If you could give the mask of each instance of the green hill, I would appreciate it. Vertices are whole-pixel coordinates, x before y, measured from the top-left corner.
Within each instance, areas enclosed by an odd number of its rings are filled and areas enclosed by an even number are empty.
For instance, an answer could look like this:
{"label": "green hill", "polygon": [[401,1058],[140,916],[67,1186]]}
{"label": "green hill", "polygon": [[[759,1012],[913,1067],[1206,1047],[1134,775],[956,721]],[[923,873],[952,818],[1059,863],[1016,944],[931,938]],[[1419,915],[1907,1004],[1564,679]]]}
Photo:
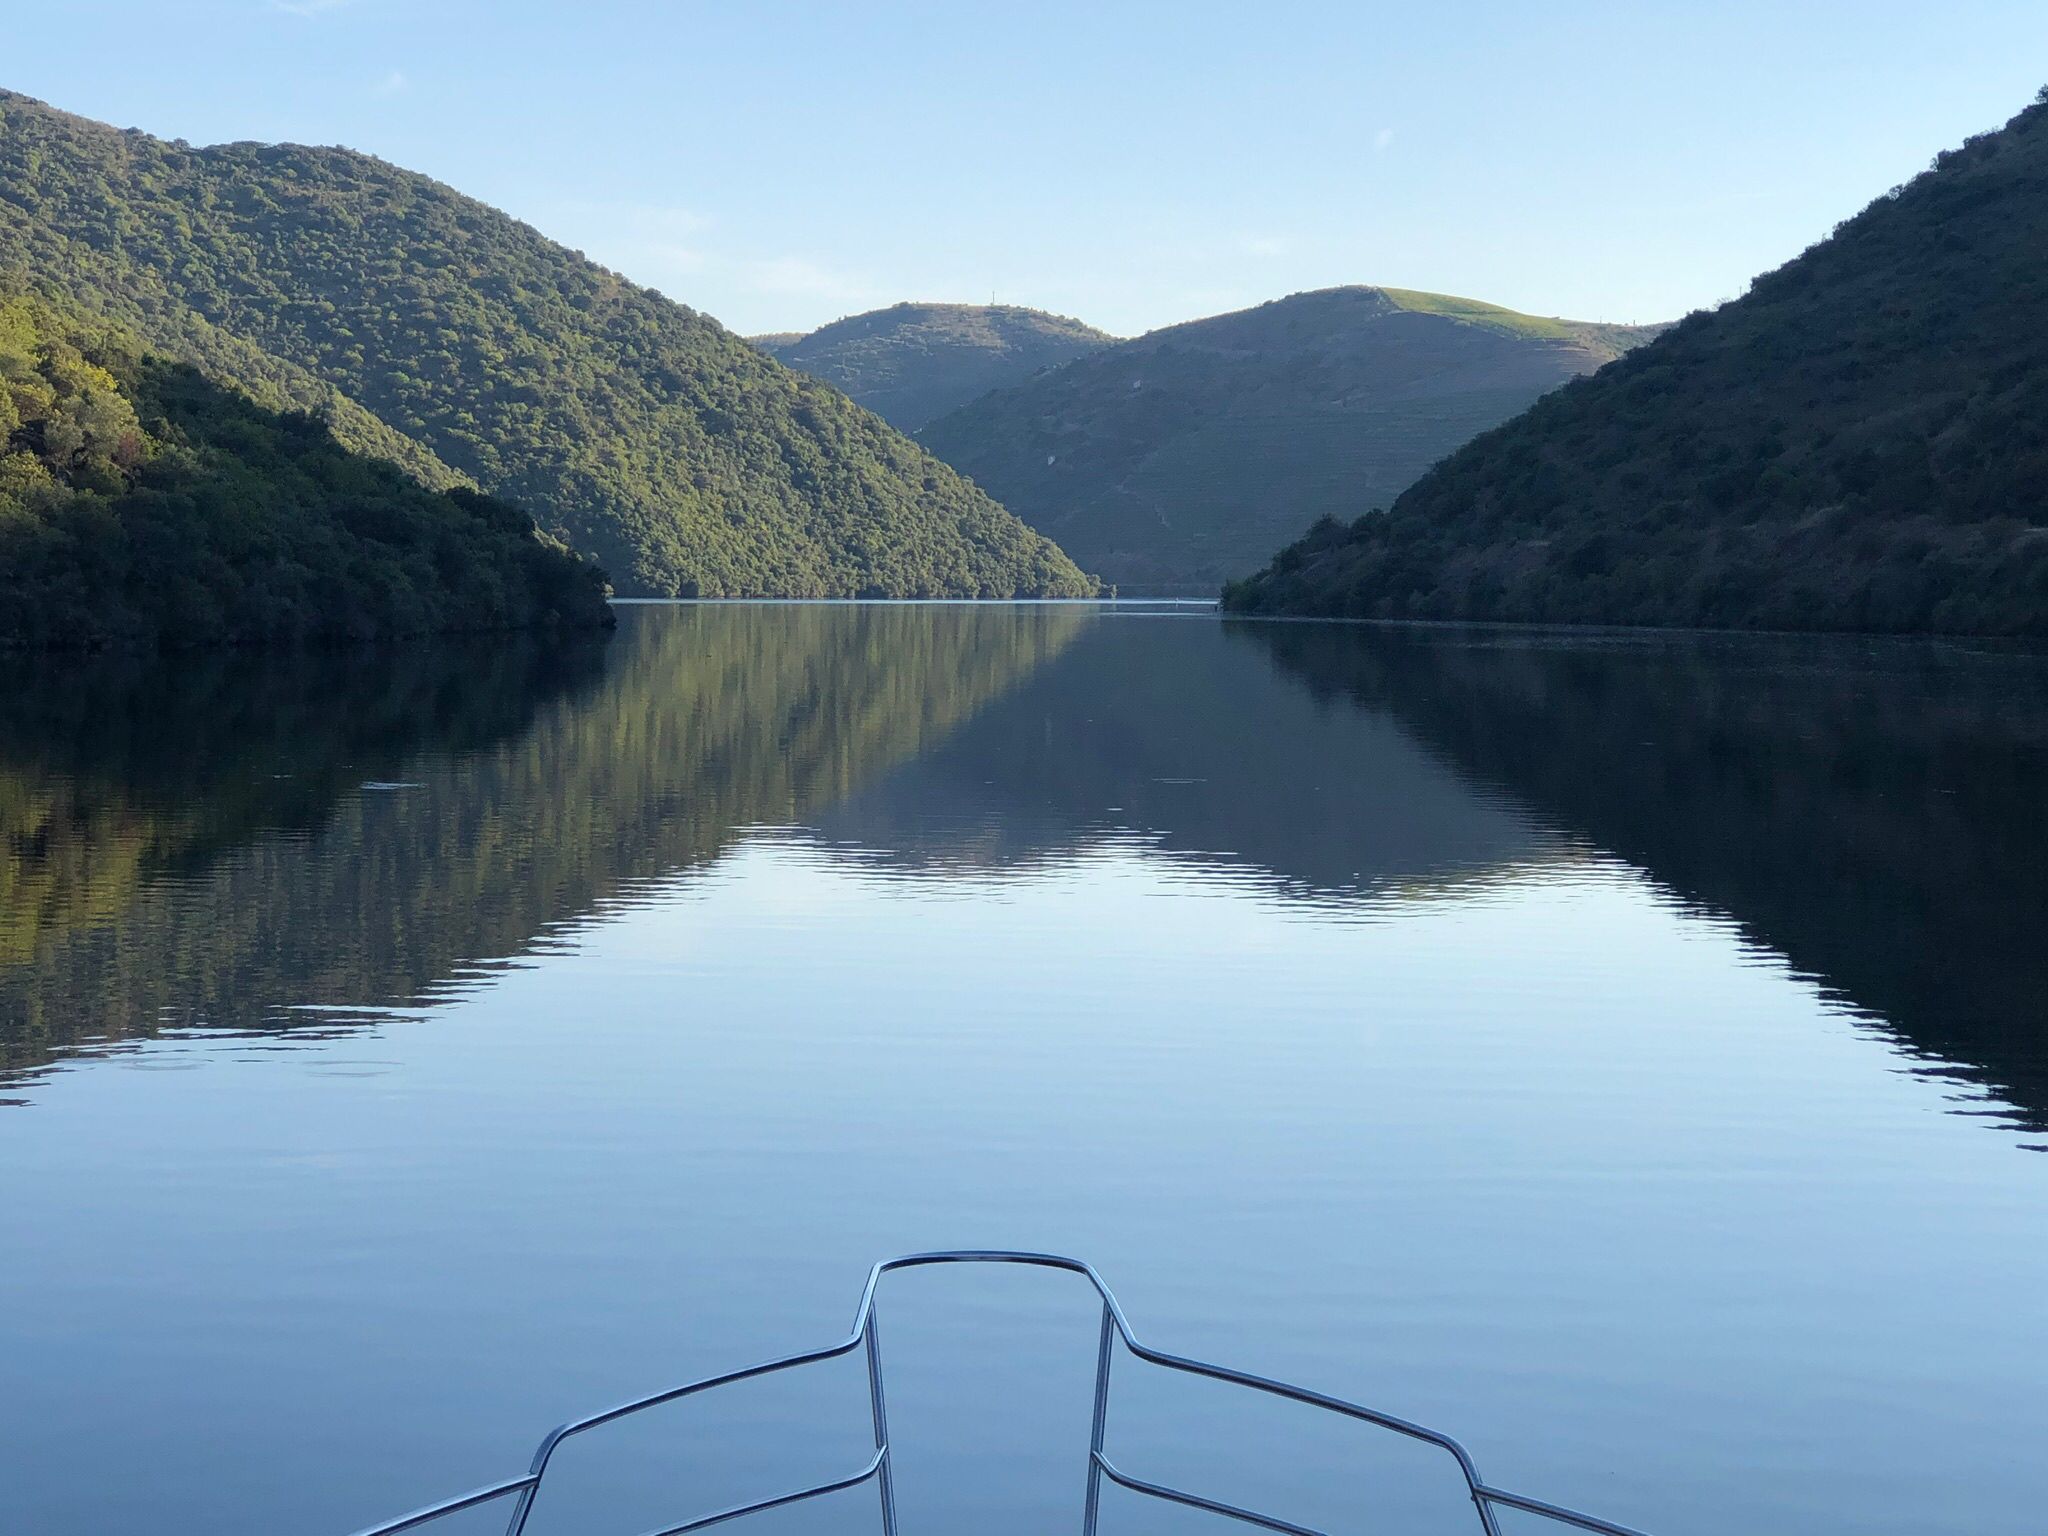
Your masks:
{"label": "green hill", "polygon": [[1575,375],[1599,367],[1651,332],[1531,317],[1467,300],[1367,286],[1304,293],[1247,310],[1159,330],[973,402],[929,425],[919,439],[1103,578],[1144,590],[1201,589],[1249,572],[1323,515],[1390,500],[1443,455]]}
{"label": "green hill", "polygon": [[2048,91],[2000,131],[1974,138],[1713,313],[1696,313],[1619,364],[1557,393],[1449,459],[1381,515],[1320,526],[1225,598],[1237,610],[1305,614],[1804,629],[2048,633]]}
{"label": "green hill", "polygon": [[322,411],[345,446],[397,460],[435,484],[462,478],[531,506],[545,528],[604,562],[622,591],[641,594],[986,595],[1083,593],[1091,586],[1067,559],[960,477],[834,391],[777,365],[712,320],[604,270],[507,216],[426,178],[348,150],[244,143],[197,148],[72,117],[16,94],[0,93],[0,277],[66,307],[97,311],[263,404]]}
{"label": "green hill", "polygon": [[36,303],[0,300],[0,645],[164,647],[610,623],[601,572],[537,531],[523,510],[467,489],[430,490],[391,464],[347,452],[315,416],[271,412],[225,390],[190,367],[155,359],[102,323],[63,321]]}
{"label": "green hill", "polygon": [[933,419],[992,390],[1018,384],[1035,374],[1113,344],[1115,338],[1073,319],[1018,306],[919,303],[904,303],[843,319],[808,334],[759,336],[753,343],[790,365],[826,382],[906,432],[914,432]]}

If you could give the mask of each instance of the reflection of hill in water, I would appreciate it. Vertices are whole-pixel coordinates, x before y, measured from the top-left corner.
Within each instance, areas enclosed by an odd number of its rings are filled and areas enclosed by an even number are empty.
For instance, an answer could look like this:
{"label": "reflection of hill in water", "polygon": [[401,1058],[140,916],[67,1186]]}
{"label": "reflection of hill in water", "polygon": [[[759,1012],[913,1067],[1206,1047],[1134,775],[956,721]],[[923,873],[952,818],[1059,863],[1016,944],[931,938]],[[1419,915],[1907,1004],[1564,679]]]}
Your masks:
{"label": "reflection of hill in water", "polygon": [[0,694],[0,1072],[170,1025],[266,1029],[344,1021],[303,1007],[386,1007],[431,998],[654,882],[715,859],[751,826],[803,824],[876,870],[905,878],[1020,875],[1134,838],[1199,878],[1212,871],[1292,900],[1363,907],[1491,883],[1598,845],[1744,925],[1755,938],[1885,1020],[1914,1051],[1981,1080],[2048,1128],[2048,808],[2048,660],[1911,645],[1681,638],[1615,640],[1129,617],[1070,607],[706,607],[633,609],[609,650],[506,643],[313,657],[47,663]]}
{"label": "reflection of hill in water", "polygon": [[522,647],[424,649],[304,661],[249,657],[120,668],[51,669],[9,691],[0,724],[0,1067],[26,1067],[79,1044],[172,1026],[277,1027],[302,1005],[388,1006],[415,1000],[656,878],[717,856],[741,827],[800,820],[933,741],[1061,648],[1085,617],[1073,609],[710,607],[632,610],[608,654],[549,655]]}
{"label": "reflection of hill in water", "polygon": [[1565,854],[1564,845],[1498,798],[1490,798],[1444,768],[1392,718],[1322,703],[1206,615],[1185,619],[1107,617],[1089,627],[1062,655],[936,746],[827,811],[813,823],[825,838],[865,848],[882,869],[1006,871],[1057,862],[1105,839],[1138,833],[1149,846],[1192,862],[1231,866],[1294,896],[1338,899],[1464,884]]}
{"label": "reflection of hill in water", "polygon": [[266,899],[239,908],[204,897],[211,882],[247,889],[230,871],[236,860],[302,865],[362,783],[397,779],[415,759],[460,760],[518,736],[546,701],[577,697],[600,675],[602,640],[555,648],[517,637],[486,643],[258,656],[223,653],[173,659],[48,657],[0,691],[0,1067],[19,1065],[85,1038],[203,1016],[263,967],[265,951],[315,936],[279,929]]}
{"label": "reflection of hill in water", "polygon": [[1953,644],[1675,636],[1592,641],[1518,632],[1412,631],[1352,626],[1232,626],[1319,695],[1393,716],[1464,772],[1642,868],[1686,898],[1730,914],[1756,938],[1890,1026],[1912,1051],[1957,1068],[2017,1107],[2031,1129],[2048,1128],[2048,661],[2048,656]]}

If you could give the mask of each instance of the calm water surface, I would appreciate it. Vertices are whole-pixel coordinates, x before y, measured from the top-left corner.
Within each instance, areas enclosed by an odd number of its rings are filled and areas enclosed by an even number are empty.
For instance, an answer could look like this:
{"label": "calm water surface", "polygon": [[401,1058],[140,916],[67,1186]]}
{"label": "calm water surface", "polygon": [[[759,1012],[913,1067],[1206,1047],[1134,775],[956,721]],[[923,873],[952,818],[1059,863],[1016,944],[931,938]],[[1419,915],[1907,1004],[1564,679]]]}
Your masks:
{"label": "calm water surface", "polygon": [[[915,1247],[1028,1245],[1092,1258],[1152,1343],[1358,1397],[1459,1433],[1493,1480],[1673,1535],[2036,1532],[2048,1493],[2048,662],[1991,647],[1252,626],[1138,607],[634,607],[608,648],[465,647],[308,660],[40,663],[0,691],[0,1529],[35,1536],[333,1533],[521,1468],[537,1432],[574,1411],[843,1334],[871,1260]],[[1057,1275],[906,1275],[883,1295],[905,1535],[1073,1530],[1095,1334],[1088,1299]],[[1439,1460],[1132,1370],[1120,1375],[1111,1452],[1134,1470],[1345,1533],[1469,1529]],[[580,1448],[531,1529],[623,1535],[860,1464],[863,1386],[836,1365],[632,1426]],[[877,1528],[866,1491],[761,1527],[839,1533]],[[1217,1527],[1112,1497],[1105,1535]]]}

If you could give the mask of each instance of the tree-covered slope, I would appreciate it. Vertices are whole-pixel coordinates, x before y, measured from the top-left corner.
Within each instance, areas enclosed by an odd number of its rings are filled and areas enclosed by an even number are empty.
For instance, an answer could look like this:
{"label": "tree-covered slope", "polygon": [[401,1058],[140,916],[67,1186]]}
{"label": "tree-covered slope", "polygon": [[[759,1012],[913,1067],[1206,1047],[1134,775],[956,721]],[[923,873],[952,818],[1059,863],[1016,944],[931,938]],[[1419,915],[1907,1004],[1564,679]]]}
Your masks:
{"label": "tree-covered slope", "polygon": [[2048,91],[2001,131],[1974,138],[1713,313],[1697,313],[1617,365],[1557,393],[1440,465],[1384,514],[1320,526],[1226,596],[1229,606],[1254,612],[1741,627],[2048,633]]}
{"label": "tree-covered slope", "polygon": [[919,439],[1104,578],[1142,589],[1213,589],[1226,579],[1246,574],[1323,515],[1391,500],[1437,459],[1574,375],[1596,369],[1651,333],[1643,330],[1537,318],[1466,300],[1381,288],[1349,287],[1295,295],[1256,308],[1155,331],[976,401],[929,424]]}
{"label": "tree-covered slope", "polygon": [[350,453],[313,415],[274,413],[218,386],[190,366],[152,358],[102,322],[66,321],[34,302],[0,299],[0,645],[164,647],[610,623],[601,571],[540,533],[523,510],[467,489],[431,490],[389,463]]}
{"label": "tree-covered slope", "polygon": [[397,458],[428,477],[458,475],[529,505],[549,530],[604,562],[623,592],[671,594],[1078,594],[1090,586],[1067,559],[959,476],[834,391],[770,360],[712,320],[602,269],[507,216],[426,178],[347,150],[242,143],[198,148],[75,118],[18,95],[0,93],[0,272],[61,303],[91,307],[266,403],[325,409],[346,446]]}
{"label": "tree-covered slope", "polygon": [[754,343],[789,365],[823,380],[907,433],[917,431],[929,421],[992,390],[1018,384],[1040,372],[1113,344],[1116,339],[1077,320],[1019,306],[924,303],[903,303],[846,318],[807,334],[755,336]]}

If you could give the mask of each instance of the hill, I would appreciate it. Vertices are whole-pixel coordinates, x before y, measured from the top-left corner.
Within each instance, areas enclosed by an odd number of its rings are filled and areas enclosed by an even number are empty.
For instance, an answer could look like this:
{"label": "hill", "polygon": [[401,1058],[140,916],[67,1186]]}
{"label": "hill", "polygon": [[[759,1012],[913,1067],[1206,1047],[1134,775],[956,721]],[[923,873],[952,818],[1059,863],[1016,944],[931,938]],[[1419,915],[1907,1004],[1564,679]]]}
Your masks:
{"label": "hill", "polygon": [[1018,306],[919,303],[904,303],[846,318],[808,334],[760,336],[753,342],[790,366],[823,380],[905,432],[914,432],[933,419],[994,389],[1018,384],[1036,374],[1112,344],[1116,339],[1076,320]]}
{"label": "hill", "polygon": [[1323,515],[1390,501],[1438,458],[1575,375],[1600,367],[1650,332],[1530,317],[1472,301],[1381,288],[1347,287],[1297,295],[1244,311],[1175,326],[1094,353],[1051,373],[976,401],[928,425],[919,439],[1103,578],[1144,590],[1215,589],[1223,580],[1248,573]]}
{"label": "hill", "polygon": [[59,304],[94,310],[265,405],[322,411],[346,447],[395,459],[437,485],[462,479],[528,504],[549,531],[604,562],[622,591],[641,594],[990,595],[1081,593],[1091,586],[1062,555],[953,472],[832,390],[776,364],[710,319],[606,271],[511,218],[432,180],[348,150],[243,143],[197,148],[72,117],[16,94],[0,93],[0,277]]}
{"label": "hill", "polygon": [[315,416],[271,412],[219,387],[192,368],[145,356],[137,345],[103,325],[63,320],[39,305],[13,298],[0,307],[0,645],[170,647],[549,626],[598,627],[611,623],[601,572],[540,533],[521,509],[468,489],[430,490],[390,463],[350,453]]}
{"label": "hill", "polygon": [[2003,129],[1974,138],[1713,313],[1697,313],[1619,364],[1556,394],[1443,463],[1382,515],[1320,526],[1225,598],[1249,612],[1768,628],[2048,633],[2048,252],[2048,93]]}

